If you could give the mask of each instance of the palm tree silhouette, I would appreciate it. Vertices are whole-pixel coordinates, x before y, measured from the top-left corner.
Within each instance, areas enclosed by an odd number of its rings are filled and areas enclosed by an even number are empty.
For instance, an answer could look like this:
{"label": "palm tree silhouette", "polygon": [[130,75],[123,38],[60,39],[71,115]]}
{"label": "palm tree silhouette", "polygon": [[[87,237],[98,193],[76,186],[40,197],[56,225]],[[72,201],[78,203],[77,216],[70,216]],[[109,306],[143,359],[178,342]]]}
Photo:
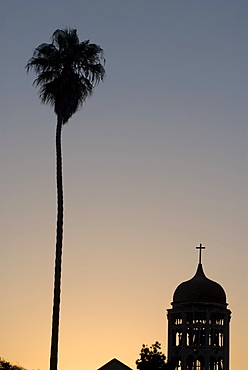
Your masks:
{"label": "palm tree silhouette", "polygon": [[56,241],[54,284],[51,343],[50,360],[50,370],[57,370],[60,308],[61,282],[62,253],[63,237],[63,192],[62,169],[62,159],[61,136],[63,126],[79,108],[92,93],[94,88],[103,78],[105,74],[103,52],[102,48],[98,45],[89,43],[89,40],[80,43],[77,33],[77,29],[69,29],[55,30],[52,36],[52,44],[43,43],[36,48],[26,67],[27,72],[32,69],[37,75],[33,85],[40,87],[39,94],[42,103],[52,105],[57,116],[56,135],[56,169],[57,191],[57,218]]}

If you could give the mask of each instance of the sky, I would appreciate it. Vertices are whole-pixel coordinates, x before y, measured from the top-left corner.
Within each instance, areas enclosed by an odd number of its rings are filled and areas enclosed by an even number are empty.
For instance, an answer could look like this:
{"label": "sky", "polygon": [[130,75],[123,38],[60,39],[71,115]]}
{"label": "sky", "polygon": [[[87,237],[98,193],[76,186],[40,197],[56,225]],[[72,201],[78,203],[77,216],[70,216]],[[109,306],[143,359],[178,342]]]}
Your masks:
{"label": "sky", "polygon": [[1,132],[0,139],[1,189],[0,328],[0,357],[31,370],[47,370],[49,362],[55,239],[56,203],[54,143],[56,117],[52,108],[40,104],[37,90],[31,85],[36,75],[25,72],[25,66],[35,47],[44,42],[50,42],[51,35],[57,28],[76,27],[81,41],[86,40],[99,44],[104,50],[106,61],[106,78],[95,90],[93,95],[63,128],[63,161],[65,212],[61,315],[59,351],[59,370],[96,370],[114,357],[134,369],[142,344],[161,343],[163,352],[167,353],[167,327],[166,310],[170,308],[174,291],[181,282],[190,279],[195,273],[198,261],[197,244],[204,243],[203,265],[206,276],[223,285],[232,314],[231,325],[231,370],[242,369],[248,341],[247,296],[248,281],[247,226],[248,217],[247,170],[248,160],[247,115],[247,2],[243,0],[44,0],[2,0],[0,5],[1,23]]}

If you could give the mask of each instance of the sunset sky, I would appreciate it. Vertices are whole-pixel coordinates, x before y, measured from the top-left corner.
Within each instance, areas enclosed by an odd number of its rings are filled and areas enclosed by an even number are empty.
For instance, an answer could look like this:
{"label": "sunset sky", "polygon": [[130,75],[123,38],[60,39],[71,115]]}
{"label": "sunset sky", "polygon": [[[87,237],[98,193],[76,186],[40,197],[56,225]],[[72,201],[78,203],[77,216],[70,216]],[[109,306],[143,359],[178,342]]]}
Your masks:
{"label": "sunset sky", "polygon": [[0,5],[1,23],[1,119],[0,152],[1,168],[0,349],[0,357],[31,370],[47,370],[49,362],[55,238],[56,204],[54,140],[56,117],[51,108],[40,104],[37,90],[32,85],[35,75],[25,73],[25,66],[35,47],[44,42],[50,42],[51,35],[57,28],[76,27],[81,41],[88,39],[104,48],[106,60],[106,77],[80,111],[74,115],[63,130],[63,156],[65,212],[61,318],[59,353],[59,370],[95,370],[115,357],[133,369],[143,343],[150,345],[156,341],[161,342],[163,352],[167,353],[167,313],[176,285],[194,276],[198,260],[197,244],[204,243],[203,266],[207,277],[220,283],[225,290],[232,315],[231,326],[231,370],[243,369],[248,340],[248,281],[247,224],[248,220],[247,59],[247,0],[2,0]]}

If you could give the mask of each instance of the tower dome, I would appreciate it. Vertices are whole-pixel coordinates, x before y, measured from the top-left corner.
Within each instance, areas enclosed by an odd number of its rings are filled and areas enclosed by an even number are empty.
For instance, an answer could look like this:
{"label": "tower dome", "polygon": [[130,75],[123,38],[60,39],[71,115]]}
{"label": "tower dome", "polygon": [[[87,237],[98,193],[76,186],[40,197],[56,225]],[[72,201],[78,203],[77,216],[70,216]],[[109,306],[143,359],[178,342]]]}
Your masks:
{"label": "tower dome", "polygon": [[201,263],[199,263],[196,273],[193,278],[187,281],[181,283],[176,289],[173,296],[173,303],[199,302],[213,303],[217,303],[226,305],[226,295],[224,290],[221,285],[207,278],[204,273],[203,268]]}
{"label": "tower dome", "polygon": [[189,280],[183,282],[177,286],[173,296],[172,308],[167,310],[168,328],[168,362],[176,363],[175,370],[189,370],[193,369],[204,370],[208,369],[215,370],[229,370],[229,325],[231,317],[231,311],[227,309],[226,296],[225,292],[221,285],[207,278],[204,273],[201,261],[201,256],[202,250],[206,248],[200,244],[199,248],[199,260],[197,269],[195,275]]}

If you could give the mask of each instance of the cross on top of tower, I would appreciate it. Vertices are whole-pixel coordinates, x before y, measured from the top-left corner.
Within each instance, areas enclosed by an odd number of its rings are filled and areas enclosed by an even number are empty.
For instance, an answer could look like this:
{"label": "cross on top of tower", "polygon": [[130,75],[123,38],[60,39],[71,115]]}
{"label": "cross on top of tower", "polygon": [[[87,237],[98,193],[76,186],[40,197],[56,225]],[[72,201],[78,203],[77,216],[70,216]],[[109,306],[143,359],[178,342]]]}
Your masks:
{"label": "cross on top of tower", "polygon": [[201,261],[202,249],[205,249],[204,245],[203,247],[202,244],[199,244],[201,245],[195,248],[198,249],[199,249],[199,264],[201,264]]}

